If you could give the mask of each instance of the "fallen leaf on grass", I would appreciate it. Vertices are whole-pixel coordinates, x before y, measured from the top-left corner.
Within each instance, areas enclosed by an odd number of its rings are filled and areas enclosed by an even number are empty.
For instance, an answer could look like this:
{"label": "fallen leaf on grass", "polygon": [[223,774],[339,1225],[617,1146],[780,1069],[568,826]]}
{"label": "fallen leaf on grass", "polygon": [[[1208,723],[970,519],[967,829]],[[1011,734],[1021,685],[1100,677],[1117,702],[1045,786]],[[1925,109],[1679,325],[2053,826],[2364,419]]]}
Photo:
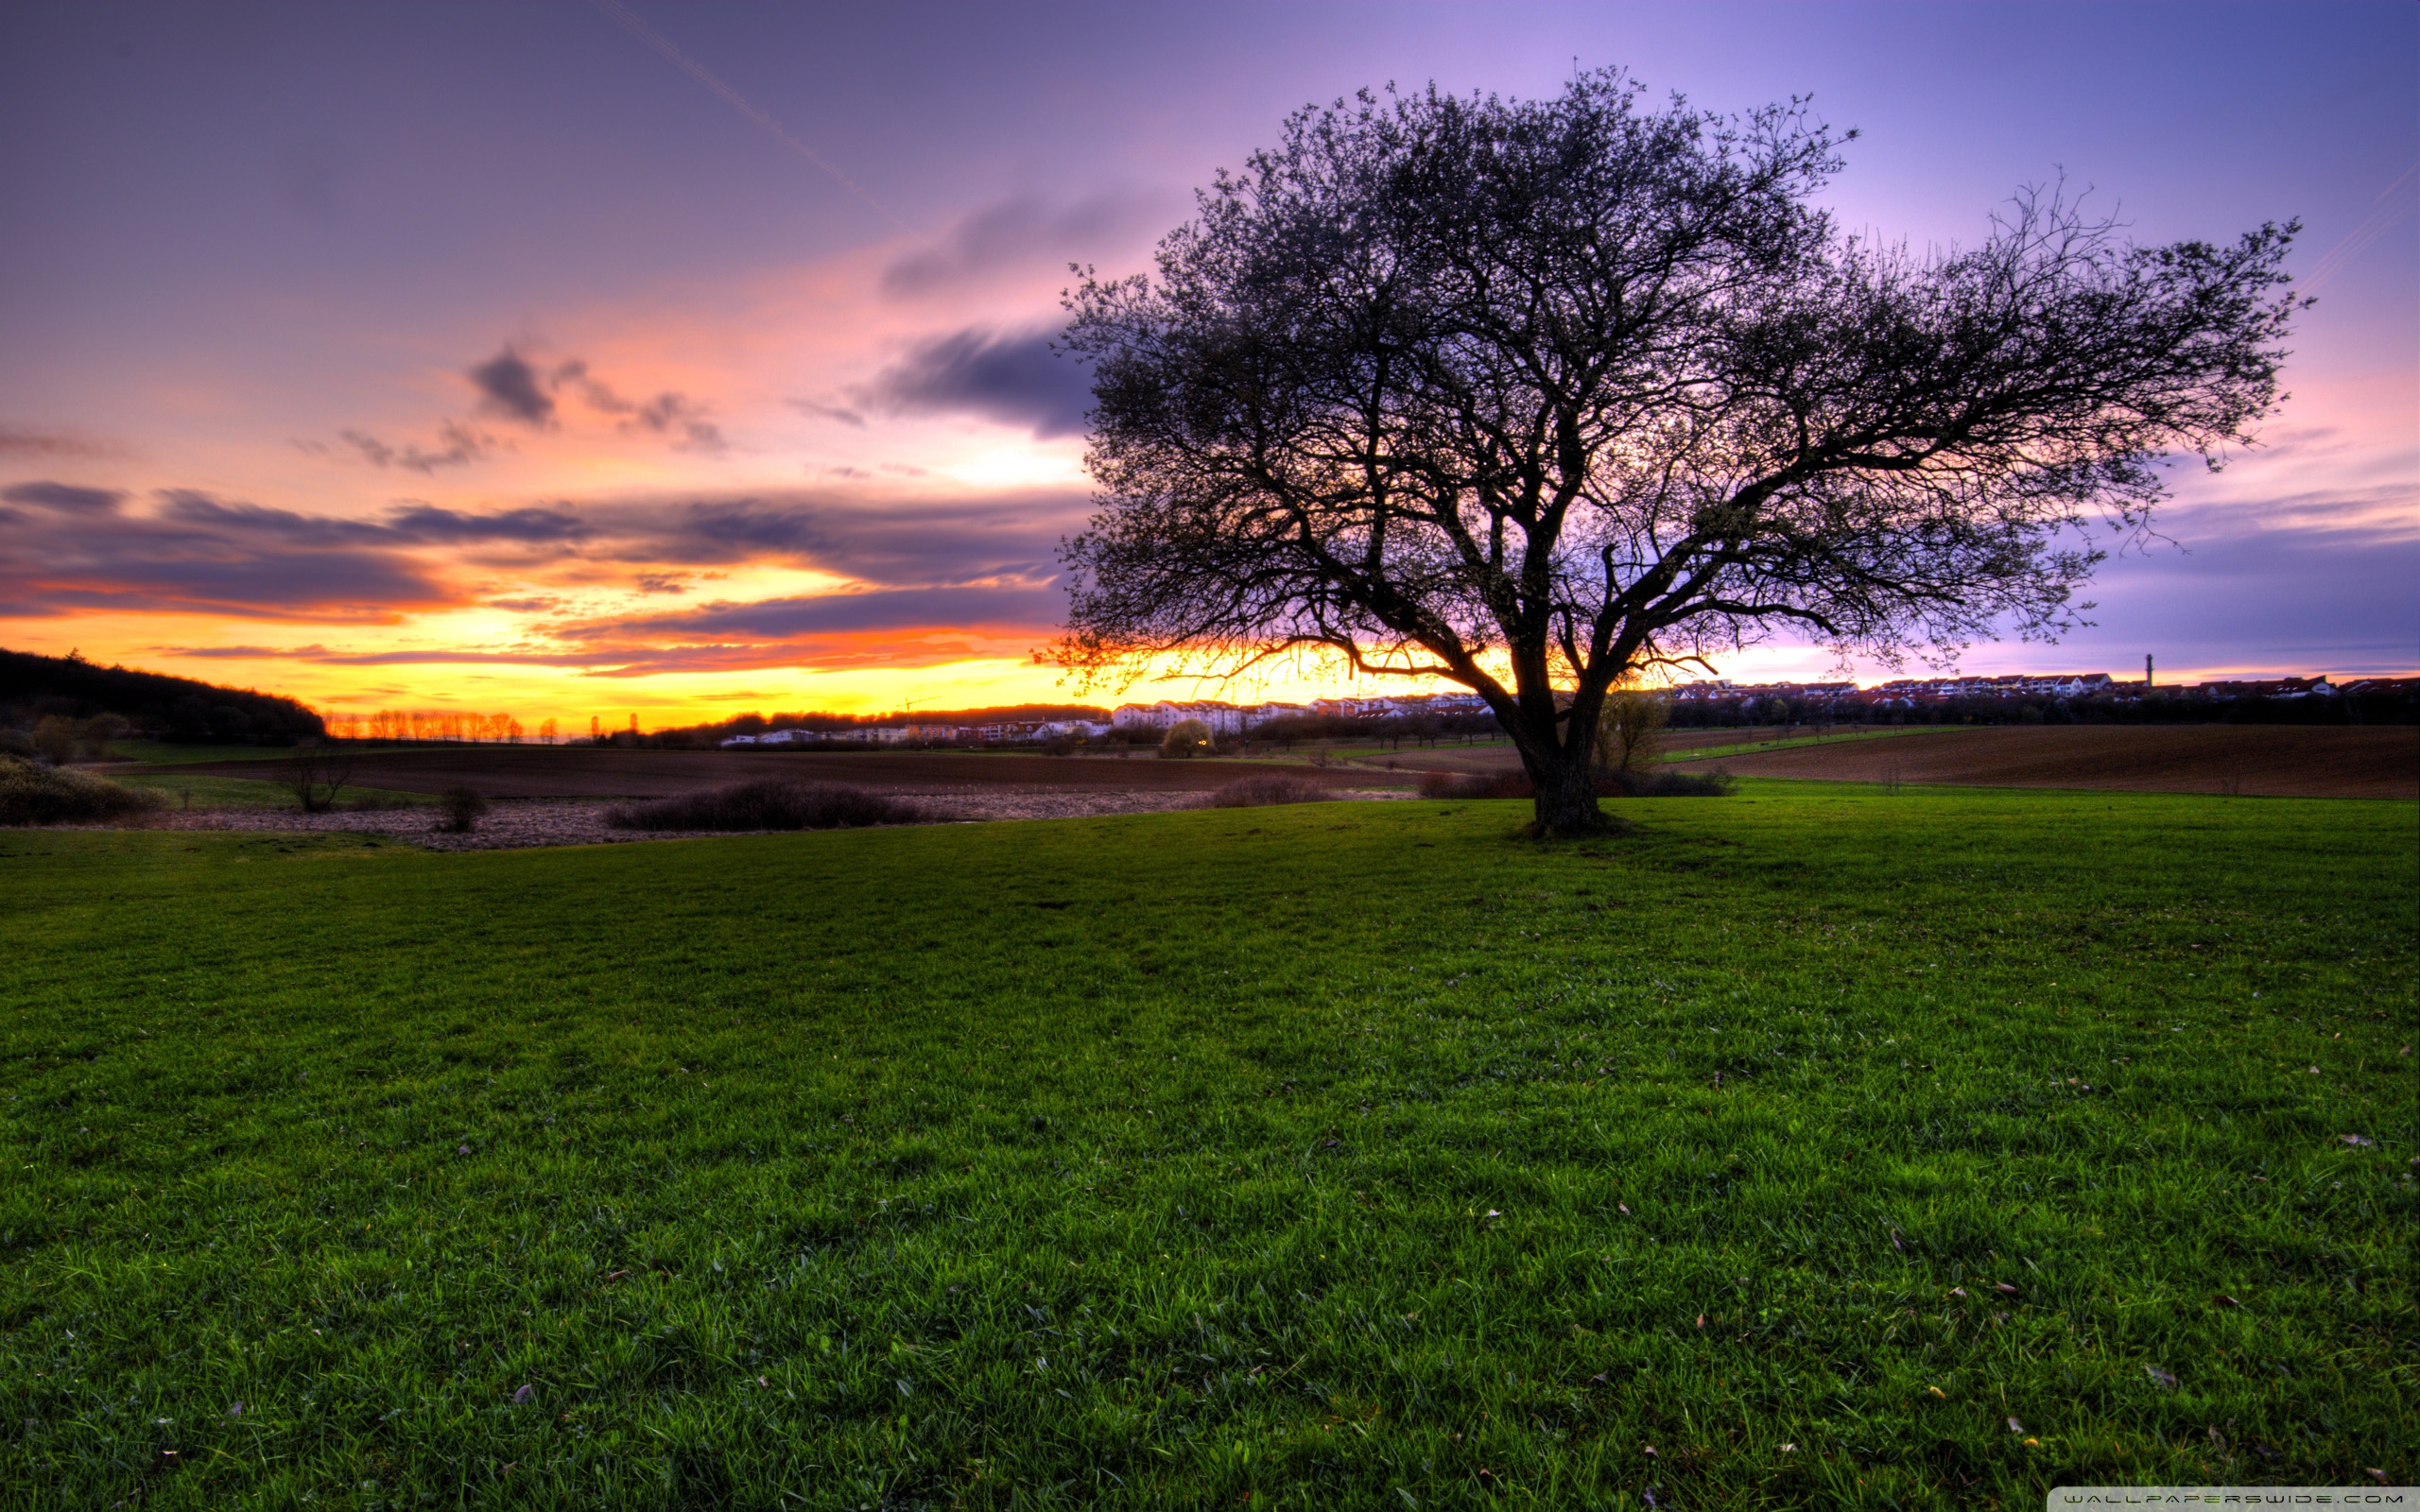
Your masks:
{"label": "fallen leaf on grass", "polygon": [[527,1404],[533,1400],[535,1393],[533,1384],[525,1383],[513,1393],[512,1400],[515,1405]]}
{"label": "fallen leaf on grass", "polygon": [[1623,1204],[1617,1203],[1617,1211],[1624,1215],[1631,1215],[1631,1211]]}
{"label": "fallen leaf on grass", "polygon": [[2357,1134],[2348,1133],[2341,1136],[2341,1141],[2348,1145],[2359,1147],[2372,1146],[2375,1143],[2372,1139]]}
{"label": "fallen leaf on grass", "polygon": [[2178,1379],[2175,1374],[2156,1366],[2146,1364],[2145,1369],[2148,1376],[2155,1385],[2164,1390],[2174,1390],[2178,1383]]}
{"label": "fallen leaf on grass", "polygon": [[2010,1431],[2021,1435],[2025,1432],[2022,1423],[2014,1417],[2008,1417],[2006,1420]]}
{"label": "fallen leaf on grass", "polygon": [[1963,1298],[1969,1295],[1962,1287],[1952,1287],[1947,1295],[1957,1297]]}
{"label": "fallen leaf on grass", "polygon": [[1941,1388],[1937,1386],[1928,1386],[1927,1390],[1928,1395],[1938,1400],[1946,1400],[1946,1393]]}
{"label": "fallen leaf on grass", "polygon": [[1995,1289],[2001,1294],[2012,1296],[2019,1295],[2019,1289],[2014,1285],[2004,1282],[1995,1283]]}

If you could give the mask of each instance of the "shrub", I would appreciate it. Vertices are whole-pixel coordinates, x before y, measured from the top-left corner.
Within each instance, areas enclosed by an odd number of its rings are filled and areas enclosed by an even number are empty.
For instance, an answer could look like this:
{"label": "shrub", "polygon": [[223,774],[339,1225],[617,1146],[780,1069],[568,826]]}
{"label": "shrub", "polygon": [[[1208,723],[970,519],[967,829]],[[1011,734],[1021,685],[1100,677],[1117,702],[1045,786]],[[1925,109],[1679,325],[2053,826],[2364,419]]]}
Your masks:
{"label": "shrub", "polygon": [[322,813],[335,807],[339,791],[353,780],[354,763],[351,757],[337,748],[307,741],[298,747],[294,754],[276,764],[276,780],[295,795],[303,813]]}
{"label": "shrub", "polygon": [[828,829],[913,823],[929,817],[922,808],[907,800],[843,784],[793,782],[780,780],[761,780],[614,808],[606,819],[616,828],[657,831],[673,830],[736,831]]}
{"label": "shrub", "polygon": [[1737,790],[1737,779],[1727,771],[1719,769],[1705,772],[1665,771],[1651,773],[1635,771],[1612,773],[1600,781],[1600,790],[1613,796],[1662,798],[1666,797],[1729,796]]}
{"label": "shrub", "polygon": [[75,721],[60,715],[48,715],[38,721],[32,733],[32,741],[42,756],[55,765],[63,765],[74,759],[78,743],[78,728]]}
{"label": "shrub", "polygon": [[1534,784],[1526,771],[1517,768],[1507,772],[1486,773],[1426,772],[1420,779],[1419,793],[1423,799],[1530,799],[1535,796]]}
{"label": "shrub", "polygon": [[1626,773],[1638,770],[1651,763],[1668,721],[1669,708],[1663,696],[1627,688],[1609,694],[1599,714],[1599,747],[1600,765]]}
{"label": "shrub", "polygon": [[127,787],[81,773],[47,767],[13,757],[0,756],[0,825],[13,826],[101,821],[123,817],[160,807],[157,794]]}
{"label": "shrub", "polygon": [[1236,808],[1325,801],[1334,796],[1325,787],[1309,780],[1284,774],[1264,774],[1237,780],[1223,786],[1210,796],[1208,806],[1218,808]]}
{"label": "shrub", "polygon": [[1213,734],[1208,725],[1202,719],[1181,719],[1170,726],[1164,736],[1158,752],[1164,758],[1187,758],[1210,751],[1213,742]]}
{"label": "shrub", "polygon": [[[1595,779],[1599,797],[1660,797],[1727,796],[1736,790],[1737,781],[1725,770],[1700,773],[1678,772],[1600,771]],[[1494,773],[1424,773],[1419,785],[1420,797],[1435,799],[1530,799],[1535,796],[1534,785],[1525,770]]]}
{"label": "shrub", "polygon": [[480,794],[467,786],[456,786],[445,791],[440,798],[441,821],[440,828],[447,833],[469,833],[474,832],[478,819],[488,812],[490,802]]}

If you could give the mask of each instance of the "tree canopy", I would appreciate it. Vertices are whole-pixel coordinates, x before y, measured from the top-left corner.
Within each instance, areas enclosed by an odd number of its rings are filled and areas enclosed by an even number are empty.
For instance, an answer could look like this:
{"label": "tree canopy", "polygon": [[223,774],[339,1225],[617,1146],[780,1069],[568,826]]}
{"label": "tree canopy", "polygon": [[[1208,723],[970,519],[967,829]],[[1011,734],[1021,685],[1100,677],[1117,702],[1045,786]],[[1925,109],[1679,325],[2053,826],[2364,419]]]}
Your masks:
{"label": "tree canopy", "polygon": [[1082,278],[1065,343],[1096,371],[1089,463],[1099,511],[1063,551],[1072,577],[1069,624],[1048,655],[1085,678],[1111,677],[1160,657],[1227,674],[1302,647],[1326,648],[1365,673],[1451,679],[1488,700],[1536,782],[1541,830],[1578,833],[1600,825],[1588,771],[1607,690],[1788,629],[1847,652],[1947,651],[1992,633],[2050,638],[2078,622],[2077,591],[2114,540],[2147,529],[2169,457],[2197,454],[2215,467],[2273,407],[2292,299],[2281,265],[2296,226],[2267,224],[2231,242],[2139,247],[2058,192],[2019,192],[1979,246],[1920,254],[1841,232],[1816,202],[1844,143],[1795,101],[1736,117],[1647,102],[1634,82],[1613,70],[1582,75],[1552,100],[1392,93],[1295,112],[1279,143],[1200,194],[1197,217],[1163,240],[1155,277]]}

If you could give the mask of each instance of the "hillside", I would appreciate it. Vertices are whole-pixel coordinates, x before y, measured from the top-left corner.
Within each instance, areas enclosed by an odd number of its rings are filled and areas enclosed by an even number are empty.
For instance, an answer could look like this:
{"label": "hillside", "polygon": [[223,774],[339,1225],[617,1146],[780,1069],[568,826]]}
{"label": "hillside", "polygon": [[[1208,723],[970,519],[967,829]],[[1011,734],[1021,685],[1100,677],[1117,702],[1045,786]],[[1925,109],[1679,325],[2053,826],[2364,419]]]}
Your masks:
{"label": "hillside", "polygon": [[25,726],[52,715],[80,720],[110,713],[128,720],[133,733],[178,741],[208,741],[225,744],[283,744],[325,733],[320,717],[299,701],[285,696],[118,666],[101,666],[73,655],[61,658],[0,649],[0,727]]}

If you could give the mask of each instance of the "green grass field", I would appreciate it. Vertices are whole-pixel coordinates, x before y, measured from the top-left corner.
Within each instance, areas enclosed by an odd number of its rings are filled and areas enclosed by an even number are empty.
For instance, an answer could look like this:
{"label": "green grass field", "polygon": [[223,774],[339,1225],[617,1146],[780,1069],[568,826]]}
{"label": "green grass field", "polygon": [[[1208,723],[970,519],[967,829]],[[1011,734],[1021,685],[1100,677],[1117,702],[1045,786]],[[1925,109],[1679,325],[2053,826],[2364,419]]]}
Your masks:
{"label": "green grass field", "polygon": [[1527,805],[1382,802],[451,855],[346,836],[0,833],[0,1104],[11,1172],[0,1202],[0,1505],[34,1507],[2036,1507],[2051,1484],[2360,1483],[2420,1479],[2413,1345],[2415,808],[2407,804],[1746,784],[1737,799],[1621,802],[1631,834],[1547,849],[1514,838]]}
{"label": "green grass field", "polygon": [[[182,774],[170,766],[164,770],[112,774],[109,781],[159,793],[170,809],[298,809],[301,803],[291,789],[272,781]],[[430,795],[347,785],[337,795],[342,807],[368,801],[380,806],[433,804],[437,799]]]}
{"label": "green grass field", "polygon": [[[281,761],[292,758],[294,747],[222,746],[174,743],[149,740],[120,740],[109,744],[111,759],[170,766],[240,761]],[[345,744],[349,754],[360,755],[429,748],[406,744],[365,742]]]}

